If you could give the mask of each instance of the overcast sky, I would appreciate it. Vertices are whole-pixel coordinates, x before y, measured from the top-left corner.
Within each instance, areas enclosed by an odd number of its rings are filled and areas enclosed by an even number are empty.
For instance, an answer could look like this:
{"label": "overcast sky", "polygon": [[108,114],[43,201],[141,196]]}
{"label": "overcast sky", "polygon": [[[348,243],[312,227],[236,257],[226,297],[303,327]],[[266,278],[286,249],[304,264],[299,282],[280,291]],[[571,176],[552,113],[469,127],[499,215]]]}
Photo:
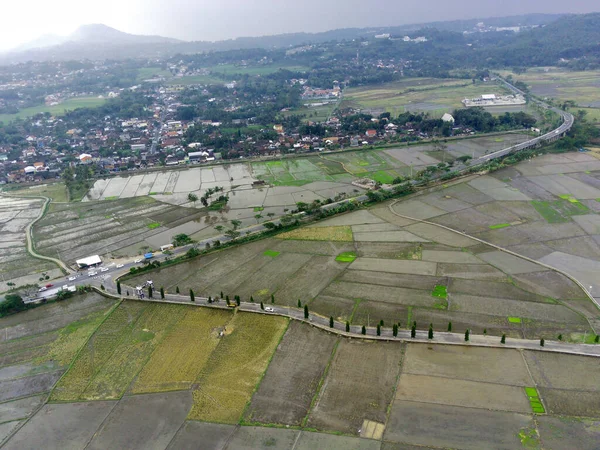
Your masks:
{"label": "overcast sky", "polygon": [[3,0],[0,9],[0,49],[8,49],[46,34],[67,35],[83,24],[102,23],[126,32],[138,34],[155,34],[187,40],[218,40],[243,36],[256,36],[300,31],[313,32],[339,28],[384,25],[398,25],[410,23],[497,16],[505,16],[535,12],[546,13],[582,13],[600,10],[600,3],[595,0],[351,0],[102,0]]}

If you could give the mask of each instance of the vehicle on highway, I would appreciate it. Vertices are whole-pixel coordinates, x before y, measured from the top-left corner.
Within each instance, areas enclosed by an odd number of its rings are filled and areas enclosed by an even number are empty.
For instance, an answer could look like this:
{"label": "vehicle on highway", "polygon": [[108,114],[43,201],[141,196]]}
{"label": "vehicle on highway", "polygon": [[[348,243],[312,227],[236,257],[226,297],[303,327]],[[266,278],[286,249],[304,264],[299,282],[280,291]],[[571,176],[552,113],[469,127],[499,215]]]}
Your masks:
{"label": "vehicle on highway", "polygon": [[268,312],[274,312],[274,309],[271,307],[265,307],[265,311]]}
{"label": "vehicle on highway", "polygon": [[88,272],[88,276],[90,277],[98,275],[97,274],[97,272]]}
{"label": "vehicle on highway", "polygon": [[142,260],[143,259],[139,258],[135,260],[134,259],[134,263],[137,263],[135,264],[142,262]]}
{"label": "vehicle on highway", "polygon": [[77,276],[72,276],[68,278],[69,281],[73,281],[77,279]]}
{"label": "vehicle on highway", "polygon": [[123,268],[124,266],[124,264],[118,264],[117,263],[116,268]]}
{"label": "vehicle on highway", "polygon": [[100,267],[100,272],[106,272],[110,269],[106,267],[102,267],[101,269]]}
{"label": "vehicle on highway", "polygon": [[45,285],[46,288],[50,288],[54,286],[53,284],[49,284]]}
{"label": "vehicle on highway", "polygon": [[41,287],[38,291],[38,292],[42,292],[47,290],[48,288],[44,286],[45,287]]}

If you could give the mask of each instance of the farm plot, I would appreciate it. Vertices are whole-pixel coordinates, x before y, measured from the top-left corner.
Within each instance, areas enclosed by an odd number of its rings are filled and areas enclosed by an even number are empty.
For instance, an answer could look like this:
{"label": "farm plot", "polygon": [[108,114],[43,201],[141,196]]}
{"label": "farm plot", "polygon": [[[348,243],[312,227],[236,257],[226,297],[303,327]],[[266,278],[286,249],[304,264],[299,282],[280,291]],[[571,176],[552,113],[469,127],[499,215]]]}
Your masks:
{"label": "farm plot", "polygon": [[101,325],[78,355],[70,368],[57,385],[53,391],[51,399],[58,401],[74,401],[82,397],[90,383],[105,364],[111,365],[111,358],[116,348],[129,336],[137,321],[149,305],[138,302],[125,302],[120,305]]}
{"label": "farm plot", "polygon": [[[385,441],[422,446],[445,447],[477,450],[483,448],[507,449],[520,448],[522,444],[519,433],[531,430],[535,433],[535,427],[532,417],[528,415],[509,412],[494,411],[405,401],[396,401],[392,407],[390,416],[384,436]],[[485,433],[480,432],[485,429]]]}
{"label": "farm plot", "polygon": [[108,399],[119,399],[127,389],[136,375],[142,368],[148,358],[172,325],[182,317],[185,311],[181,308],[174,308],[170,305],[154,304],[148,305],[130,330],[114,348],[109,360],[103,365],[94,367],[95,371],[86,388],[81,395],[81,399],[89,400]]}
{"label": "farm plot", "polygon": [[340,343],[323,387],[309,416],[308,426],[321,430],[338,431],[355,436],[365,421],[369,421],[384,424],[386,420],[386,412],[392,398],[403,350],[402,346],[395,343],[376,343],[344,340]]}
{"label": "farm plot", "polygon": [[133,394],[189,389],[208,359],[211,353],[216,347],[219,342],[219,331],[226,330],[226,325],[232,316],[228,311],[212,310],[171,305],[168,312],[169,315],[173,314],[175,309],[182,309],[184,314],[174,326],[156,349],[138,376],[131,389]]}
{"label": "farm plot", "polygon": [[[0,397],[2,401],[49,392],[81,348],[104,318],[107,311],[114,303],[94,294],[87,294],[86,296],[76,297],[64,302],[45,305],[0,320],[4,339],[0,345]],[[18,418],[26,417],[34,410],[25,411]],[[6,416],[5,420],[14,420]]]}
{"label": "farm plot", "polygon": [[296,322],[292,322],[273,356],[268,369],[245,414],[244,421],[249,422],[273,423],[300,426],[303,419],[307,414],[313,397],[316,392],[337,340],[335,336],[314,330],[309,326]]}
{"label": "farm plot", "polygon": [[286,319],[249,314],[237,313],[227,327],[227,333],[213,352],[197,380],[198,386],[193,392],[194,403],[189,414],[190,419],[229,423],[236,423],[242,414],[246,404],[250,399],[257,383],[259,382],[288,323]]}
{"label": "farm plot", "polygon": [[[203,225],[193,222],[206,214],[201,212],[193,214],[187,209],[159,202],[150,197],[137,197],[109,202],[89,202],[73,204],[51,204],[47,213],[34,227],[34,234],[36,241],[36,249],[43,254],[55,257],[59,255],[62,260],[72,262],[76,259],[94,254],[123,253],[124,249],[129,249],[133,254],[154,248],[157,243],[152,241],[152,236],[164,234],[159,244],[169,243],[172,234],[188,223],[196,227],[191,230],[195,231]],[[168,229],[174,229],[171,234]],[[187,227],[182,232],[189,231]]]}
{"label": "farm plot", "polygon": [[424,403],[430,403],[464,407],[526,413],[531,412],[530,404],[521,387],[469,381],[444,377],[432,377],[423,375],[401,374],[396,393],[396,399],[402,401],[410,401]]}
{"label": "farm plot", "polygon": [[554,450],[558,450],[568,448],[576,448],[582,450],[596,450],[600,439],[600,420],[594,420],[572,417],[563,417],[541,416],[537,418],[539,431],[546,448]]}
{"label": "farm plot", "polygon": [[38,448],[57,449],[69,449],[84,448],[89,442],[98,428],[115,406],[115,402],[93,402],[89,403],[63,404],[47,404],[14,435],[4,447],[8,449]]}
{"label": "farm plot", "polygon": [[192,400],[190,391],[139,395],[124,398],[116,405],[86,447],[92,449],[120,448],[139,448],[160,450],[165,449],[185,420],[185,415],[191,406]]}
{"label": "farm plot", "polygon": [[36,259],[29,255],[26,249],[25,229],[36,218],[41,209],[42,201],[37,199],[31,199],[0,197],[0,280],[0,292],[8,291],[12,287],[38,283],[40,277],[44,278],[47,274],[51,279],[61,275],[55,264],[50,262]]}
{"label": "farm plot", "polygon": [[276,238],[283,239],[305,240],[328,241],[345,241],[350,242],[353,240],[352,229],[348,226],[331,226],[329,227],[316,227],[312,228],[310,227],[302,228],[279,234]]}
{"label": "farm plot", "polygon": [[430,350],[427,345],[411,344],[407,348],[402,373],[409,374],[445,377],[486,383],[492,383],[523,387],[531,385],[531,380],[523,359],[517,350],[474,348],[432,345]]}

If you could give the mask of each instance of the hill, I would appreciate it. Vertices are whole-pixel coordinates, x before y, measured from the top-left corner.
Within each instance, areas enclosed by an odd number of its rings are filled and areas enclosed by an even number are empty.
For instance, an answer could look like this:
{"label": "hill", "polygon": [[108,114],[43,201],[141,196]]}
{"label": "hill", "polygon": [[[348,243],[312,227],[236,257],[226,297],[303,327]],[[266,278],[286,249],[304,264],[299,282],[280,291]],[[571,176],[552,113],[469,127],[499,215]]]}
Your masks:
{"label": "hill", "polygon": [[258,48],[269,49],[335,41],[371,38],[378,34],[402,35],[418,31],[424,28],[434,28],[441,31],[461,32],[472,29],[478,22],[484,22],[487,26],[498,27],[525,25],[544,25],[563,17],[558,15],[530,14],[530,15],[442,22],[385,27],[353,28],[339,29],[316,33],[293,33],[255,37],[243,37],[215,42],[203,41],[186,42],[159,36],[148,36],[128,34],[101,24],[84,25],[68,37],[46,36],[21,46],[8,53],[0,54],[0,64],[30,61],[81,59],[116,59],[138,57],[166,57],[181,53],[197,53],[209,51],[221,51]]}

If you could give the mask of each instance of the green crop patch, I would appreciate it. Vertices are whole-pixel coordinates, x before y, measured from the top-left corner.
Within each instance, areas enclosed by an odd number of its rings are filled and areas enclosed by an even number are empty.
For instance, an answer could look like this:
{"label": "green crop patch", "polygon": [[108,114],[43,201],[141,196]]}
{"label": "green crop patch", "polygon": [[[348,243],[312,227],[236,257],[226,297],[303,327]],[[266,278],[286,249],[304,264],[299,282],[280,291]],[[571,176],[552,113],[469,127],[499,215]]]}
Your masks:
{"label": "green crop patch", "polygon": [[531,204],[542,217],[549,223],[564,223],[569,221],[571,216],[585,214],[589,212],[589,208],[576,199],[566,195],[562,195],[560,200],[552,201],[532,201]]}
{"label": "green crop patch", "polygon": [[152,230],[153,229],[155,229],[161,226],[161,224],[157,222],[154,222],[149,224],[148,223],[147,227]]}
{"label": "green crop patch", "polygon": [[271,250],[267,250],[262,253],[266,256],[272,257],[274,258],[276,257],[281,253],[276,251]]}
{"label": "green crop patch", "polygon": [[489,228],[493,230],[496,229],[500,229],[508,227],[512,226],[511,225],[507,223],[503,223],[503,224],[490,225]]}
{"label": "green crop patch", "polygon": [[533,412],[539,414],[543,414],[546,412],[544,407],[539,397],[537,389],[533,387],[525,387],[525,391],[531,406]]}
{"label": "green crop patch", "polygon": [[521,323],[521,318],[517,317],[508,317],[508,319],[509,323],[513,323],[516,324]]}
{"label": "green crop patch", "polygon": [[432,296],[444,299],[447,299],[447,287],[444,285],[436,285],[433,290],[432,292]]}
{"label": "green crop patch", "polygon": [[353,262],[357,257],[356,253],[354,252],[343,252],[336,257],[336,261],[340,262],[349,263]]}

